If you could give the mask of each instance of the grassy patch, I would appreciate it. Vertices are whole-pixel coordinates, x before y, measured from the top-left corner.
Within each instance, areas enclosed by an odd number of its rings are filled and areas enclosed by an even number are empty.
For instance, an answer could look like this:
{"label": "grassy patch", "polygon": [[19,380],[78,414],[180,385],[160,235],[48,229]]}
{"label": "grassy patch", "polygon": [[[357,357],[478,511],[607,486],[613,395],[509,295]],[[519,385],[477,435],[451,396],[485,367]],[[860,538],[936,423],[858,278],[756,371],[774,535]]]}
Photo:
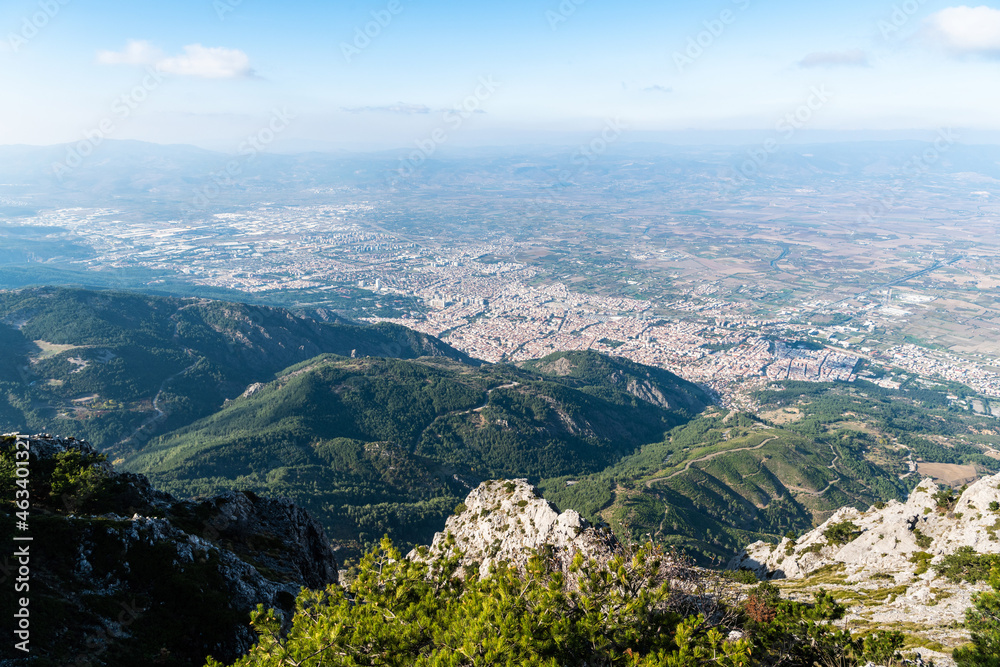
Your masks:
{"label": "grassy patch", "polygon": [[809,574],[807,577],[793,584],[784,585],[781,587],[790,590],[798,590],[827,585],[848,585],[846,575],[843,574],[846,567],[844,563],[834,563],[822,567]]}
{"label": "grassy patch", "polygon": [[881,606],[894,600],[905,593],[908,587],[907,585],[900,585],[889,588],[871,589],[846,589],[830,591],[839,603],[848,603],[852,606],[860,605],[867,607]]}

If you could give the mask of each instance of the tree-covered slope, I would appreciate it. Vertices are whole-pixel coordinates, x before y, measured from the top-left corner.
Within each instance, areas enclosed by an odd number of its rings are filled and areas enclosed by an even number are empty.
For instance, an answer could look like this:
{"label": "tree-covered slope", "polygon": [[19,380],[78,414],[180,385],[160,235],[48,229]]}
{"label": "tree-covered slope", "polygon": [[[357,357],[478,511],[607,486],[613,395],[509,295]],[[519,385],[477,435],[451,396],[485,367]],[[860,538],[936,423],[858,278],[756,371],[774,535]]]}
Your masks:
{"label": "tree-covered slope", "polygon": [[152,434],[185,425],[220,408],[225,399],[237,396],[251,383],[270,380],[278,370],[324,353],[401,357],[440,356],[471,361],[467,357],[434,338],[394,325],[360,326],[344,323],[321,323],[280,309],[198,299],[163,298],[131,293],[52,288],[39,288],[0,293],[0,429],[76,433],[106,449],[119,444],[123,453],[135,448]]}
{"label": "tree-covered slope", "polygon": [[[255,388],[214,415],[152,441],[124,465],[151,476],[159,486],[184,495],[207,493],[222,488],[243,488],[296,498],[316,514],[336,540],[369,543],[387,533],[408,543],[428,539],[468,489],[483,479],[501,477],[542,477],[599,472],[645,444],[662,440],[666,432],[691,418],[708,400],[700,389],[670,374],[650,374],[650,369],[587,352],[561,356],[579,365],[605,364],[618,379],[547,376],[505,365],[476,367],[444,359],[399,360],[380,358],[347,358],[325,355],[284,371],[276,381]],[[664,405],[648,401],[627,390],[644,382],[662,398]]]}
{"label": "tree-covered slope", "polygon": [[750,540],[777,540],[788,532],[801,533],[819,524],[842,506],[866,508],[877,502],[904,498],[922,477],[915,467],[926,462],[973,466],[978,471],[1000,470],[1000,461],[984,454],[983,444],[997,428],[995,420],[948,409],[945,398],[932,391],[911,392],[886,390],[869,383],[845,384],[785,383],[758,393],[762,416],[714,409],[671,431],[665,440],[649,444],[600,473],[543,480],[540,486],[546,497],[563,509],[574,508],[590,518],[607,520],[617,534],[641,541],[648,535],[661,542],[679,546],[703,560],[727,559]]}
{"label": "tree-covered slope", "polygon": [[584,352],[558,352],[537,360],[522,363],[524,369],[544,375],[558,378],[561,383],[579,388],[597,396],[610,396],[617,392],[624,392],[649,403],[667,408],[698,412],[704,407],[705,395],[689,385],[687,391],[676,391],[678,377],[669,371],[636,363],[624,358],[612,357],[588,351]]}

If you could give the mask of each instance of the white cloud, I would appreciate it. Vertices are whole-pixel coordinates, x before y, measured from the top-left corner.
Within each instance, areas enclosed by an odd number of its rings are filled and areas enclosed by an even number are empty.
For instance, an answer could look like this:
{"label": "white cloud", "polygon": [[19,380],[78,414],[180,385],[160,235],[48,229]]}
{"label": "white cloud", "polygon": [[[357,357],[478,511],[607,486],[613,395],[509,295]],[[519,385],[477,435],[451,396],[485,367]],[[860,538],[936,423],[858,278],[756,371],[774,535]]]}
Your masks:
{"label": "white cloud", "polygon": [[252,76],[254,71],[250,68],[248,55],[237,49],[229,49],[221,47],[204,47],[199,44],[185,46],[183,55],[167,58],[157,63],[164,71],[178,75],[217,79],[222,78],[235,78]]}
{"label": "white cloud", "polygon": [[857,49],[841,52],[819,52],[811,53],[806,56],[799,62],[799,66],[805,68],[837,66],[850,66],[867,67],[869,63],[867,54],[863,50]]}
{"label": "white cloud", "polygon": [[123,51],[118,52],[100,51],[97,57],[98,63],[112,65],[151,65],[163,72],[177,75],[211,79],[240,78],[254,76],[247,54],[240,50],[221,47],[205,47],[200,44],[187,45],[183,49],[183,54],[168,57],[160,50],[148,42],[139,40],[130,40]]}
{"label": "white cloud", "polygon": [[673,88],[658,84],[657,84],[642,88],[643,92],[664,93],[673,93]]}
{"label": "white cloud", "polygon": [[163,53],[149,42],[140,40],[129,40],[122,51],[116,52],[103,50],[98,52],[97,59],[99,63],[110,65],[148,65],[153,64],[163,57]]}
{"label": "white cloud", "polygon": [[945,8],[929,17],[926,23],[931,35],[952,51],[962,54],[1000,55],[1000,11],[986,6],[971,7],[963,6]]}

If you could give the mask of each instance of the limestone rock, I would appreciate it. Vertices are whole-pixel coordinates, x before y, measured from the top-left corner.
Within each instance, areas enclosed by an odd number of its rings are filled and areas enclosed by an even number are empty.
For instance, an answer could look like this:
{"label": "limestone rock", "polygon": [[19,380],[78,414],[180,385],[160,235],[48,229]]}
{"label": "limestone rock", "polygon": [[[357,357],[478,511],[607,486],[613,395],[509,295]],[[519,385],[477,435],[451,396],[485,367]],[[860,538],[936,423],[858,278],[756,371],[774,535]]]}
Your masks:
{"label": "limestone rock", "polygon": [[[980,479],[964,491],[949,511],[938,507],[934,495],[939,489],[931,479],[924,479],[914,490],[906,502],[891,501],[880,509],[872,508],[865,513],[853,508],[842,508],[822,525],[793,542],[786,538],[776,546],[755,542],[729,563],[730,568],[748,568],[764,578],[801,578],[825,566],[843,563],[849,576],[860,578],[873,573],[913,574],[918,567],[912,560],[915,553],[924,552],[933,556],[931,563],[937,563],[945,556],[967,545],[980,553],[1000,553],[1000,512],[989,509],[992,502],[1000,502],[1000,474]],[[832,525],[853,522],[860,534],[843,544],[832,544],[825,535]]]}
{"label": "limestone rock", "polygon": [[[447,519],[444,531],[436,534],[426,557],[433,558],[459,551],[463,553],[462,565],[466,567],[478,566],[481,574],[486,574],[493,563],[504,562],[522,567],[534,550],[546,548],[565,570],[578,552],[586,558],[602,559],[609,556],[615,550],[616,540],[609,530],[592,526],[573,509],[559,514],[550,503],[538,496],[533,486],[523,479],[484,482],[469,494],[462,510]],[[454,545],[448,546],[448,535],[454,536]],[[422,557],[415,549],[408,557]]]}
{"label": "limestone rock", "polygon": [[[851,508],[841,509],[819,527],[794,541],[785,538],[777,545],[755,542],[729,563],[730,568],[748,568],[764,579],[798,579],[798,594],[808,596],[821,587],[848,591],[863,602],[850,606],[841,624],[846,627],[855,622],[868,627],[899,627],[905,625],[929,641],[954,647],[969,641],[968,631],[960,625],[975,593],[989,587],[984,583],[953,582],[938,576],[933,566],[962,547],[970,547],[979,553],[1000,553],[1000,511],[989,509],[992,502],[1000,509],[1000,474],[973,482],[955,501],[940,508],[934,496],[940,490],[932,480],[924,479],[914,490],[905,503],[894,501],[864,512]],[[942,667],[954,665],[950,655],[922,648],[920,653]],[[826,534],[834,525],[850,522],[842,543],[832,543]],[[806,578],[817,575],[812,583]],[[864,596],[879,593],[871,599]]]}

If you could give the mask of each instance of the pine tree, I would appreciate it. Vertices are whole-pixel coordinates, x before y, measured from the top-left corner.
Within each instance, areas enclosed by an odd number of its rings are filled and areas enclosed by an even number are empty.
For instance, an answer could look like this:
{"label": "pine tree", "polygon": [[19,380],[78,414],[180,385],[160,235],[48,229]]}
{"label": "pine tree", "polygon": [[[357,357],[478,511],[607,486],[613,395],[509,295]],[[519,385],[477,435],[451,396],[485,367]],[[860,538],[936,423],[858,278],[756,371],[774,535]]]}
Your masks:
{"label": "pine tree", "polygon": [[992,590],[976,594],[973,599],[973,606],[966,610],[966,626],[972,636],[972,646],[955,649],[954,656],[958,667],[1000,667],[1000,569],[994,568],[991,572],[989,580]]}
{"label": "pine tree", "polygon": [[[406,559],[387,539],[363,558],[349,591],[334,585],[321,592],[305,591],[298,597],[293,626],[285,638],[277,614],[259,607],[252,620],[260,641],[236,667],[363,665],[448,667],[501,665],[539,667],[586,665],[593,667],[749,667],[751,644],[746,640],[730,641],[699,614],[683,618],[664,604],[671,593],[669,583],[661,576],[667,555],[650,545],[600,565],[577,557],[566,574],[541,555],[533,557],[523,572],[502,564],[493,568],[488,576],[479,577],[473,572],[458,578],[458,558],[427,564]],[[575,585],[567,586],[567,577],[573,577]],[[210,659],[209,667],[222,667]]]}

